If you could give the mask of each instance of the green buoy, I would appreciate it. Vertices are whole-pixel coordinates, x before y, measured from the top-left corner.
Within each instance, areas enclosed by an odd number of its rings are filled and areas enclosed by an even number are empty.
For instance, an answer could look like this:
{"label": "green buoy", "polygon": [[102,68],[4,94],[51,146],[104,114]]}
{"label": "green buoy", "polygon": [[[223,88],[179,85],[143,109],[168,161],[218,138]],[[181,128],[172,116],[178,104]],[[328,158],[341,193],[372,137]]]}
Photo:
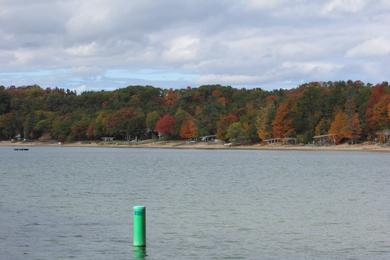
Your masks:
{"label": "green buoy", "polygon": [[133,246],[140,247],[145,247],[146,245],[146,210],[145,206],[134,206],[133,209],[134,213],[133,232]]}
{"label": "green buoy", "polygon": [[145,259],[146,255],[147,257],[146,251],[146,247],[135,246],[134,248],[133,246],[133,259]]}

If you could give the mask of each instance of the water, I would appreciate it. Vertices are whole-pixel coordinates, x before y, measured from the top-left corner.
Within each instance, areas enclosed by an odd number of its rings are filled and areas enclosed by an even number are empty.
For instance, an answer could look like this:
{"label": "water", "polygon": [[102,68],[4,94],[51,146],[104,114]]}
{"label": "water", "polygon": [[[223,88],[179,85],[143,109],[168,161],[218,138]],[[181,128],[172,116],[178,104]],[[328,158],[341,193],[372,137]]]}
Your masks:
{"label": "water", "polygon": [[26,152],[14,152],[13,148],[1,147],[0,155],[0,259],[133,259],[136,255],[132,247],[132,205],[143,204],[147,206],[147,250],[145,259],[390,259],[390,153],[281,151],[227,151],[144,149],[66,148],[44,148],[34,147]]}

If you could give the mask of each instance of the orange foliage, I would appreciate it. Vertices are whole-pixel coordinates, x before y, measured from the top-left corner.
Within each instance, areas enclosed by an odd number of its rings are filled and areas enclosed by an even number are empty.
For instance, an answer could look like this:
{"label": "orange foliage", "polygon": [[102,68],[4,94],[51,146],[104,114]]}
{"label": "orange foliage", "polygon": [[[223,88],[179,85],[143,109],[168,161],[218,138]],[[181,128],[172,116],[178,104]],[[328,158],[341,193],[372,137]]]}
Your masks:
{"label": "orange foliage", "polygon": [[390,119],[390,102],[387,107],[388,118]]}
{"label": "orange foliage", "polygon": [[221,95],[221,91],[217,89],[216,89],[212,91],[212,96],[216,97],[220,97]]}
{"label": "orange foliage", "polygon": [[388,94],[384,94],[378,102],[373,108],[372,112],[372,116],[370,122],[372,127],[375,127],[376,130],[387,128],[390,122],[389,118],[388,109],[388,108],[390,104],[390,95]]}
{"label": "orange foliage", "polygon": [[257,132],[258,135],[261,140],[264,140],[270,137],[269,134],[268,130],[267,132],[266,129],[262,128],[261,130],[260,128]]}
{"label": "orange foliage", "polygon": [[170,88],[164,98],[164,103],[167,107],[171,107],[175,105],[179,99],[180,98],[178,94],[171,89]]}
{"label": "orange foliage", "polygon": [[184,120],[181,126],[180,133],[180,137],[184,139],[189,139],[197,136],[197,127],[195,123],[192,118],[190,118],[185,120]]}
{"label": "orange foliage", "polygon": [[329,131],[329,134],[333,134],[336,135],[336,143],[340,143],[343,139],[348,138],[346,139],[351,139],[353,134],[350,128],[349,127],[347,115],[344,112],[340,111],[336,114],[334,121],[331,124]]}
{"label": "orange foliage", "polygon": [[375,115],[374,113],[374,109],[384,95],[386,95],[386,90],[384,85],[380,84],[372,88],[372,91],[369,99],[367,104],[366,113],[365,115],[368,129],[372,131],[378,130],[378,111]]}
{"label": "orange foliage", "polygon": [[287,102],[281,104],[278,108],[276,113],[275,118],[272,124],[273,129],[272,129],[274,138],[275,137],[287,137],[291,136],[294,132],[295,131],[293,127],[293,120],[289,113],[290,113],[290,104]]}
{"label": "orange foliage", "polygon": [[217,102],[222,105],[225,106],[226,104],[226,98],[222,96],[220,97],[219,97]]}
{"label": "orange foliage", "polygon": [[216,90],[213,90],[211,95],[216,98],[217,98],[217,102],[222,105],[225,106],[226,104],[226,98],[224,97],[219,89],[214,89]]}

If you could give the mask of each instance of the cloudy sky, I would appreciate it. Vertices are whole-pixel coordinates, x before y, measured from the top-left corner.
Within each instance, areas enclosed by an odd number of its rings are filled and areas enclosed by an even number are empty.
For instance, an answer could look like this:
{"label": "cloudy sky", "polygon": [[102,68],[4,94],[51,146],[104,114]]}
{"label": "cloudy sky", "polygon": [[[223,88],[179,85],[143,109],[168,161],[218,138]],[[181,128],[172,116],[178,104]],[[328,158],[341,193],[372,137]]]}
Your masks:
{"label": "cloudy sky", "polygon": [[265,89],[290,88],[304,82],[357,79],[373,83],[390,79],[390,1],[386,0],[146,0],[0,0],[0,86],[38,84],[45,87],[59,86],[79,90],[113,89],[133,84],[149,84],[165,88],[170,87],[175,88],[217,83],[241,87],[261,87]]}

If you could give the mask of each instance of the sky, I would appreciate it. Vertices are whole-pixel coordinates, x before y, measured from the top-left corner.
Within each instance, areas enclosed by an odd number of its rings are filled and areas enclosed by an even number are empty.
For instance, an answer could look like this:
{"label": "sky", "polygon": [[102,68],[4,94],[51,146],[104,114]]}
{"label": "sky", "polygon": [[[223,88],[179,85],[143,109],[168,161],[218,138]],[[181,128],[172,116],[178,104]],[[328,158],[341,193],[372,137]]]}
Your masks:
{"label": "sky", "polygon": [[257,87],[265,89],[293,88],[300,84],[312,81],[361,80],[365,82],[376,83],[390,80],[390,0],[157,0],[9,0],[0,0],[0,86],[39,84],[43,87],[57,87],[73,89],[79,92],[90,90],[110,90],[135,84],[148,85],[165,88],[182,88],[207,84],[219,84],[250,88]]}

